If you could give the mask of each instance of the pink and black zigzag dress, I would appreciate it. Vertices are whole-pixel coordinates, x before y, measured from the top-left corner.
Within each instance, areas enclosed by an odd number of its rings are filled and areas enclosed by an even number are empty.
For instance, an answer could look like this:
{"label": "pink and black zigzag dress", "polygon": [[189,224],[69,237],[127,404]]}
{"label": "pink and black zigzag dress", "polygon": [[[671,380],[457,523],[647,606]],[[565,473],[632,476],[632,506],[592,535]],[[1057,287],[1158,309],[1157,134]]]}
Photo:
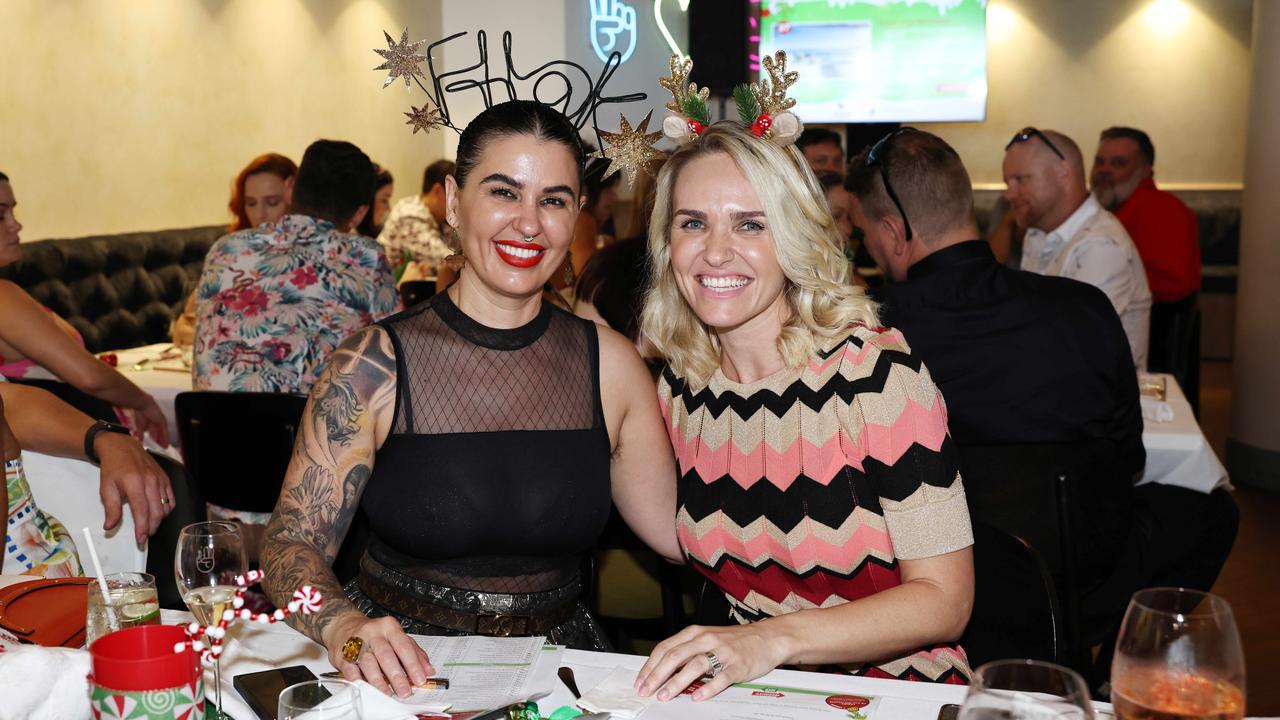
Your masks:
{"label": "pink and black zigzag dress", "polygon": [[[745,623],[800,610],[827,607],[857,600],[901,584],[898,560],[928,558],[972,545],[972,533],[955,448],[948,434],[944,401],[920,360],[912,355],[900,332],[852,326],[847,334],[800,368],[787,369],[752,384],[734,383],[718,370],[705,387],[696,389],[667,369],[658,390],[680,471],[677,525],[680,542],[692,565],[724,591],[734,621]],[[900,657],[839,667],[843,671],[866,676],[964,684],[971,673],[963,652],[956,644],[938,644]]]}

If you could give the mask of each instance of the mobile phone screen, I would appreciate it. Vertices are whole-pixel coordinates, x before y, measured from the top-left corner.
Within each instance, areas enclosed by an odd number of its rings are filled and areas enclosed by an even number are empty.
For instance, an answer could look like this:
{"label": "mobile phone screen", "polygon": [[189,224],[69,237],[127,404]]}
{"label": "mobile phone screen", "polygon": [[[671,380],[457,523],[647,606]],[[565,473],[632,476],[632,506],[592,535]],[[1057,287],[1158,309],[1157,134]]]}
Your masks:
{"label": "mobile phone screen", "polygon": [[955,704],[946,704],[941,707],[937,716],[938,720],[957,720],[959,711],[962,706]]}
{"label": "mobile phone screen", "polygon": [[[276,720],[279,696],[284,689],[295,684],[317,679],[315,675],[305,666],[299,665],[238,675],[233,678],[233,686],[261,720]],[[315,697],[306,699],[313,707],[329,697],[330,693],[322,688],[317,687]]]}

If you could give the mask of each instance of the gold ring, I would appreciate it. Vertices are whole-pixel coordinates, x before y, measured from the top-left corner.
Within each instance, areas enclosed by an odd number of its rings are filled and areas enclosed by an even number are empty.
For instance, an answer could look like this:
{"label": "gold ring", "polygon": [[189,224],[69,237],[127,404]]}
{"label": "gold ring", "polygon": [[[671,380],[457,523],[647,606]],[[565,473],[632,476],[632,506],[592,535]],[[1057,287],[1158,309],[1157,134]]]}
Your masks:
{"label": "gold ring", "polygon": [[357,636],[350,636],[344,643],[342,647],[342,655],[344,659],[353,664],[357,663],[362,651],[363,645],[363,639]]}
{"label": "gold ring", "polygon": [[170,500],[166,497],[162,497],[160,501],[161,501],[162,504],[168,504]]}

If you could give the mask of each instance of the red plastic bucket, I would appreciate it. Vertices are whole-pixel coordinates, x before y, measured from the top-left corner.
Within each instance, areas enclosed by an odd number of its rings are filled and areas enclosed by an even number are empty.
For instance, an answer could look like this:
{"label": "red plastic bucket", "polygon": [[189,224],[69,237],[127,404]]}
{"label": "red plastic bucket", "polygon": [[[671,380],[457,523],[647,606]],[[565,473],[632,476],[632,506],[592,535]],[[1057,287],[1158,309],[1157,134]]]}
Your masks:
{"label": "red plastic bucket", "polygon": [[92,682],[103,687],[127,691],[164,689],[190,685],[201,672],[198,655],[188,647],[181,654],[174,651],[175,645],[188,639],[182,626],[164,625],[152,625],[127,628],[99,637],[90,647]]}

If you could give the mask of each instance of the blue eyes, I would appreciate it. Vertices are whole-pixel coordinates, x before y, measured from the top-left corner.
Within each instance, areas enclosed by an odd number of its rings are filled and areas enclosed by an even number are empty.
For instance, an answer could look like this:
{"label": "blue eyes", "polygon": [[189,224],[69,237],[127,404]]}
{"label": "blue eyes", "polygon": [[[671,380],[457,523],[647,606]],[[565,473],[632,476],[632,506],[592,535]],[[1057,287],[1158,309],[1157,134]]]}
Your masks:
{"label": "blue eyes", "polygon": [[[747,220],[740,224],[735,230],[745,233],[753,234],[762,232],[766,229],[763,223],[753,220]],[[703,230],[707,227],[703,221],[695,219],[687,219],[677,225],[680,230],[691,231]]]}

